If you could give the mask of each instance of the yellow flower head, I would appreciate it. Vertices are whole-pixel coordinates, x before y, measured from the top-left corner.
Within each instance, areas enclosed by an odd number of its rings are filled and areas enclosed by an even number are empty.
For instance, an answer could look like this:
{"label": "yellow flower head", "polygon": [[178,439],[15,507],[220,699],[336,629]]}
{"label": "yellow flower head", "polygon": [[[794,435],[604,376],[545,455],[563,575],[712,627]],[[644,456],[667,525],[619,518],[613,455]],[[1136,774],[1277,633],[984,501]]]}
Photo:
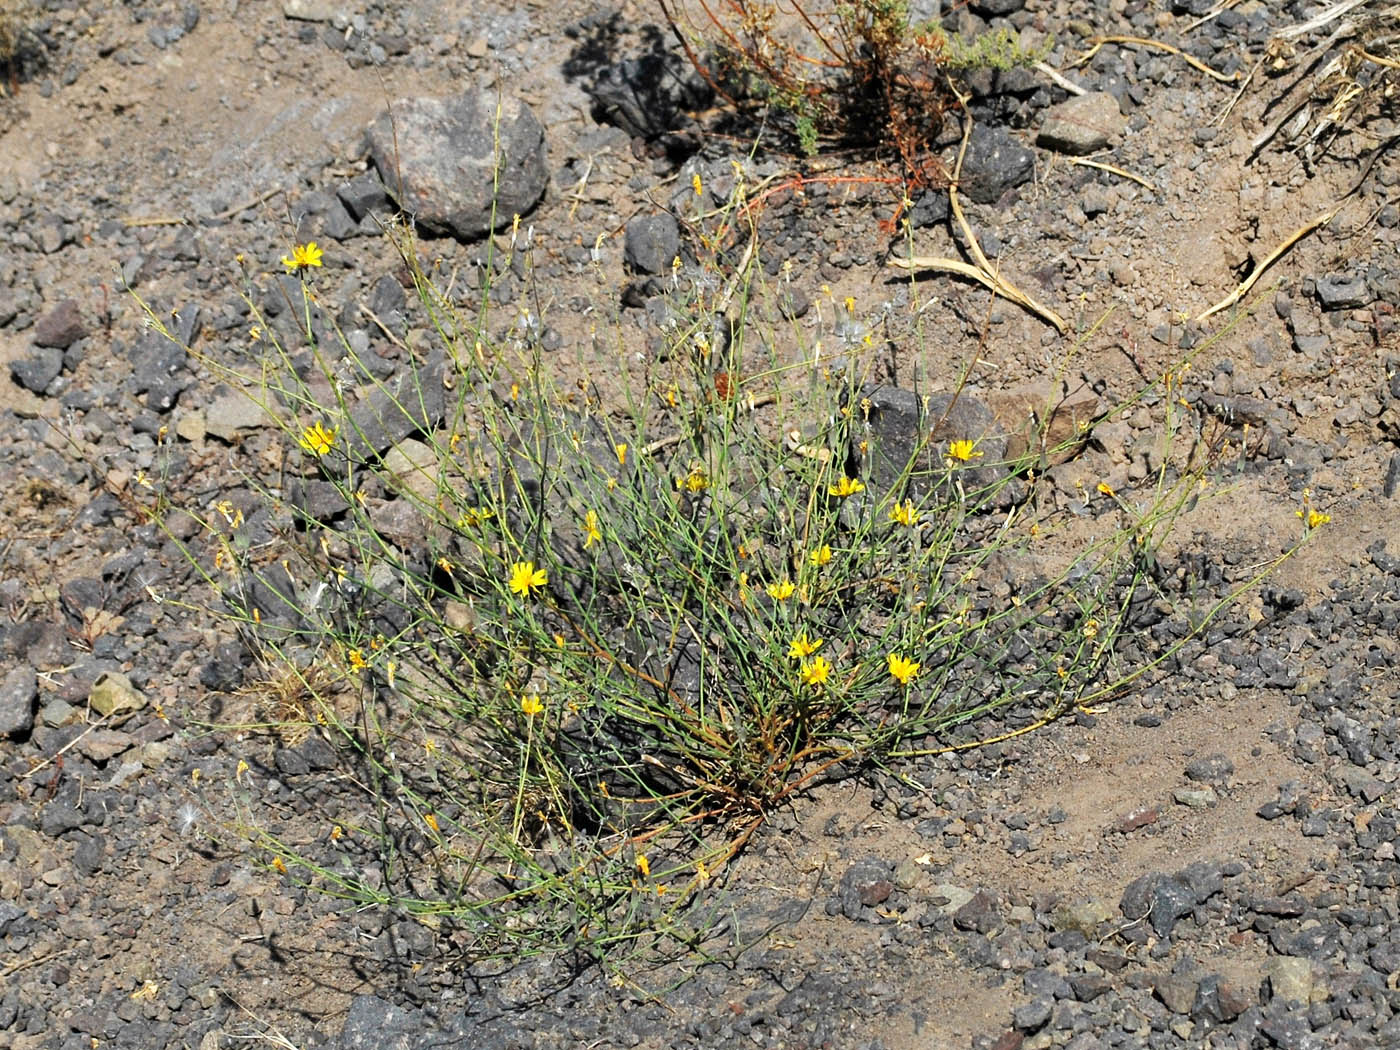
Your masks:
{"label": "yellow flower head", "polygon": [[616,443],[614,449],[620,466],[625,465],[628,447],[627,443]]}
{"label": "yellow flower head", "polygon": [[548,583],[547,573],[543,568],[536,569],[532,561],[514,563],[511,568],[508,586],[511,591],[524,597],[529,597],[533,589],[544,587]]}
{"label": "yellow flower head", "polygon": [[863,491],[865,487],[859,479],[842,476],[839,481],[830,485],[828,490],[831,497],[844,498],[853,494]]}
{"label": "yellow flower head", "polygon": [[697,172],[692,175],[691,185],[694,193],[697,197],[702,195],[703,189],[703,182],[700,174]]}
{"label": "yellow flower head", "polygon": [[645,854],[637,854],[635,863],[638,870],[643,877],[650,877],[651,874],[649,860]]}
{"label": "yellow flower head", "polygon": [[326,455],[332,448],[337,432],[336,428],[326,428],[321,421],[317,421],[313,426],[305,429],[300,437],[299,444],[305,451],[318,457]]}
{"label": "yellow flower head", "polygon": [[830,546],[825,544],[818,548],[812,551],[809,556],[809,561],[813,566],[820,567],[827,565],[833,559],[833,553]]}
{"label": "yellow flower head", "polygon": [[831,665],[823,656],[817,656],[816,658],[801,665],[799,669],[799,674],[803,684],[816,688],[826,683],[831,671]]}
{"label": "yellow flower head", "polygon": [[303,245],[299,244],[293,247],[290,256],[285,256],[280,260],[289,273],[314,267],[321,269],[323,253],[314,241]]}
{"label": "yellow flower head", "polygon": [[368,665],[364,658],[362,650],[357,648],[349,650],[347,654],[349,665],[352,671],[360,671],[365,669]]}
{"label": "yellow flower head", "polygon": [[695,467],[685,477],[677,479],[677,487],[693,494],[697,494],[705,490],[709,484],[708,478],[702,469]]}
{"label": "yellow flower head", "polygon": [[600,529],[598,517],[596,511],[589,510],[586,514],[582,527],[585,537],[585,548],[591,547],[596,542],[601,542],[603,537]]}
{"label": "yellow flower head", "polygon": [[521,702],[521,708],[524,714],[530,717],[534,717],[543,711],[543,706],[542,702],[537,695],[532,694],[523,698]]}
{"label": "yellow flower head", "polygon": [[919,523],[919,514],[911,500],[906,500],[901,503],[895,503],[891,508],[889,514],[891,521],[905,526],[914,527]]}
{"label": "yellow flower head", "polygon": [[901,686],[907,686],[919,671],[922,664],[906,658],[898,653],[890,652],[887,657],[889,674],[899,682]]}
{"label": "yellow flower head", "polygon": [[975,450],[975,441],[963,439],[951,441],[949,447],[949,454],[951,458],[963,462],[982,456],[981,452]]}
{"label": "yellow flower head", "polygon": [[807,632],[803,631],[793,638],[788,649],[788,655],[790,659],[805,660],[819,650],[824,643],[821,638],[814,641],[809,639]]}
{"label": "yellow flower head", "polygon": [[778,601],[783,601],[792,596],[796,589],[795,585],[787,578],[780,581],[768,584],[766,590],[769,596]]}
{"label": "yellow flower head", "polygon": [[1101,494],[1111,498],[1116,495],[1115,490],[1105,482],[1100,482],[1097,486],[1097,491]]}
{"label": "yellow flower head", "polygon": [[1305,509],[1294,512],[1297,517],[1303,520],[1307,529],[1312,530],[1332,521],[1330,514],[1318,511],[1305,504]]}

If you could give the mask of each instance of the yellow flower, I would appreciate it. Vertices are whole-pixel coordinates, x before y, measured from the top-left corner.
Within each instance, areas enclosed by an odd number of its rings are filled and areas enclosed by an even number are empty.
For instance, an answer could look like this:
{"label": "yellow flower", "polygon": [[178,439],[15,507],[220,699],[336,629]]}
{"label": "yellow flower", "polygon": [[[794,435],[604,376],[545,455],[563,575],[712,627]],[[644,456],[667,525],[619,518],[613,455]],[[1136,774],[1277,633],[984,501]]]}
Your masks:
{"label": "yellow flower", "polygon": [[710,484],[702,468],[696,467],[691,470],[687,476],[677,479],[676,485],[678,489],[683,489],[693,494],[697,494],[705,490]]}
{"label": "yellow flower", "polygon": [[284,862],[280,857],[274,857],[272,863],[272,867],[276,869],[281,875],[287,875],[288,872]]}
{"label": "yellow flower", "polygon": [[1097,491],[1101,494],[1111,498],[1116,495],[1115,490],[1105,482],[1100,482],[1097,486]]}
{"label": "yellow flower", "polygon": [[364,659],[362,650],[355,648],[349,650],[347,654],[349,664],[352,671],[360,671],[365,669],[368,665]]}
{"label": "yellow flower", "polygon": [[333,826],[330,832],[330,838],[334,841],[338,841],[344,836],[344,832],[342,826],[337,824]]}
{"label": "yellow flower", "polygon": [[813,641],[809,639],[807,634],[804,630],[792,639],[788,651],[788,656],[792,659],[804,660],[816,652],[824,644],[824,640],[820,639]]}
{"label": "yellow flower", "polygon": [[834,497],[843,498],[862,491],[866,488],[860,480],[842,476],[839,481],[829,486],[829,494]]}
{"label": "yellow flower", "polygon": [[1328,523],[1332,520],[1330,515],[1307,506],[1304,510],[1295,511],[1296,516],[1303,520],[1308,530],[1316,529],[1322,525]]}
{"label": "yellow flower", "polygon": [[280,260],[289,273],[314,267],[321,268],[323,252],[314,241],[306,244],[293,246],[291,256],[285,256]]}
{"label": "yellow flower", "polygon": [[856,301],[853,296],[848,296],[843,300],[848,314],[854,314]]}
{"label": "yellow flower", "polygon": [[617,443],[614,447],[620,465],[625,465],[628,447],[627,443]]}
{"label": "yellow flower", "polygon": [[434,832],[440,834],[440,826],[434,814],[430,812],[423,814],[423,820]]}
{"label": "yellow flower", "polygon": [[766,590],[769,596],[778,601],[783,601],[791,597],[795,590],[795,586],[790,580],[785,578],[781,581],[767,585]]}
{"label": "yellow flower", "polygon": [[1083,628],[1083,636],[1088,639],[1092,639],[1097,636],[1099,629],[1098,621],[1094,619],[1089,619],[1085,624]]}
{"label": "yellow flower", "polygon": [[710,877],[710,873],[706,865],[703,860],[696,861],[696,870],[698,878],[702,880],[708,880]]}
{"label": "yellow flower", "polygon": [[829,545],[824,545],[812,551],[809,556],[809,561],[813,566],[820,567],[827,565],[832,559],[833,553]]}
{"label": "yellow flower", "polygon": [[963,439],[949,442],[949,455],[955,460],[966,462],[974,458],[980,457],[983,453],[975,451],[975,441]]}
{"label": "yellow flower", "polygon": [[598,517],[595,511],[589,510],[586,514],[582,527],[585,535],[585,549],[589,547],[596,542],[601,542],[603,537],[600,530]]}
{"label": "yellow flower", "polygon": [[530,597],[533,588],[542,588],[548,583],[547,572],[543,569],[536,569],[532,561],[525,561],[512,564],[508,587],[511,591],[525,597]]}
{"label": "yellow flower", "polygon": [[906,658],[898,653],[890,652],[887,658],[889,674],[899,682],[901,686],[907,686],[919,671],[922,664]]}
{"label": "yellow flower", "polygon": [[799,674],[802,682],[807,685],[815,688],[819,687],[827,681],[831,671],[831,665],[823,656],[818,656],[813,660],[802,664],[799,670]]}
{"label": "yellow flower", "polygon": [[525,715],[532,717],[541,713],[543,709],[543,705],[538,696],[533,694],[523,698],[521,702],[521,709]]}
{"label": "yellow flower", "polygon": [[651,874],[649,860],[644,854],[637,854],[635,863],[638,870],[645,877],[650,877]]}
{"label": "yellow flower", "polygon": [[694,193],[697,197],[702,195],[703,189],[702,179],[700,174],[697,172],[692,175],[691,183]]}
{"label": "yellow flower", "polygon": [[305,429],[299,440],[299,444],[305,451],[318,457],[326,455],[332,448],[337,432],[336,428],[326,428],[321,421],[317,421],[313,426]]}
{"label": "yellow flower", "polygon": [[251,341],[257,341],[261,339],[262,333],[260,326],[254,325],[249,328],[249,334]]}
{"label": "yellow flower", "polygon": [[919,520],[919,515],[911,500],[906,500],[901,503],[896,503],[891,507],[889,515],[891,521],[910,527],[917,525]]}

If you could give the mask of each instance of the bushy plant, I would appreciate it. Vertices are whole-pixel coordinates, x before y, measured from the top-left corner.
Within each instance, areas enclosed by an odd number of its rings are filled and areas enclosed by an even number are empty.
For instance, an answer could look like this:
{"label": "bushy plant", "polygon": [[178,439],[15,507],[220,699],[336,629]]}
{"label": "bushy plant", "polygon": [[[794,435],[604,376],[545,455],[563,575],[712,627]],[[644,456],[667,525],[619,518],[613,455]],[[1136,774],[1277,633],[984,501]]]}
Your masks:
{"label": "bushy plant", "polygon": [[824,147],[876,147],[893,151],[905,176],[917,185],[936,184],[947,175],[937,167],[931,147],[942,128],[945,113],[960,105],[960,77],[973,70],[1033,64],[1045,54],[1027,52],[1013,33],[1000,29],[969,40],[949,36],[938,24],[912,22],[906,0],[792,0],[717,0],[713,3],[660,0],[663,14],[696,65],[731,103],[741,107],[760,105],[786,129],[803,153],[810,156]]}
{"label": "bushy plant", "polygon": [[[302,277],[295,329],[262,317],[249,294],[260,354],[253,370],[205,362],[262,404],[285,438],[281,476],[245,475],[259,499],[252,514],[225,500],[200,509],[204,539],[186,547],[216,597],[212,609],[236,627],[282,698],[263,723],[332,740],[363,793],[360,810],[325,814],[330,836],[274,834],[248,802],[238,824],[271,867],[323,891],[421,916],[458,919],[471,955],[570,949],[599,954],[642,935],[672,935],[688,943],[705,924],[705,889],[771,811],[821,779],[1017,735],[1119,690],[1180,646],[1183,633],[1158,630],[1173,608],[1155,557],[1176,516],[1200,495],[1200,465],[1171,445],[1176,407],[1164,397],[1162,468],[1139,492],[1092,492],[1102,511],[1087,539],[1051,544],[1068,520],[1039,506],[1041,469],[1084,433],[1049,442],[1047,426],[1020,443],[958,430],[957,395],[902,393],[867,382],[858,348],[835,365],[779,360],[772,340],[753,337],[760,302],[778,295],[749,251],[727,252],[717,230],[698,267],[673,279],[665,353],[637,363],[617,346],[618,393],[604,399],[588,374],[547,367],[539,351],[543,321],[527,293],[503,327],[486,291],[474,311],[457,307],[424,272],[411,229],[390,229],[433,341],[401,342],[397,374],[390,377],[342,338],[316,285],[320,248],[300,244],[282,262]],[[901,396],[921,420],[904,443],[878,419]],[[719,223],[743,214],[743,178]],[[517,228],[502,251],[529,255]],[[176,504],[164,492],[154,511],[164,518]],[[794,436],[783,415],[812,423]],[[1198,610],[1194,630],[1220,607]]]}

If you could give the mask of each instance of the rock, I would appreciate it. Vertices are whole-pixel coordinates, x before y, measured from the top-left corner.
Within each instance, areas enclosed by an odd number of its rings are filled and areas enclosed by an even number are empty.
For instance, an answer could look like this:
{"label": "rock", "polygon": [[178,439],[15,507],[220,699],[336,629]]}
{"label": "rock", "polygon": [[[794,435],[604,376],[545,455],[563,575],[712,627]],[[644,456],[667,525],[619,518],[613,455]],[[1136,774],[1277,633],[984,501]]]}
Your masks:
{"label": "rock", "polygon": [[1123,131],[1126,123],[1121,113],[1118,102],[1110,93],[1094,92],[1070,98],[1049,108],[1037,138],[1037,143],[1042,147],[1073,155],[1087,154],[1106,147],[1112,138]]}
{"label": "rock", "polygon": [[1066,462],[1079,454],[1090,435],[1093,423],[1100,413],[1101,399],[1086,382],[1073,383],[1033,382],[986,394],[984,399],[1006,436],[1006,459],[1010,463],[1041,470]]}
{"label": "rock", "polygon": [[1163,938],[1169,937],[1177,921],[1218,891],[1223,883],[1218,870],[1211,865],[1192,865],[1171,877],[1162,873],[1150,873],[1133,881],[1125,890],[1120,903],[1120,910],[1128,920],[1148,919],[1157,936]]}
{"label": "rock", "polygon": [[38,347],[34,353],[27,357],[12,361],[10,365],[11,374],[19,385],[35,394],[42,394],[61,373],[63,366],[63,352],[59,349],[47,347]]}
{"label": "rock", "polygon": [[372,995],[359,995],[353,999],[340,1036],[334,1045],[337,1050],[410,1050],[427,1045],[433,1033],[426,1027],[418,1012],[412,1013]]}
{"label": "rock", "polygon": [[81,810],[64,802],[55,801],[45,804],[40,810],[40,831],[51,837],[57,837],[81,827],[86,821],[86,816]]}
{"label": "rock", "polygon": [[886,901],[894,891],[892,879],[894,865],[878,858],[868,857],[852,863],[842,876],[836,898],[839,913],[852,920],[861,918],[863,908],[874,907]]}
{"label": "rock", "polygon": [[1257,992],[1217,974],[1204,978],[1198,986],[1194,1000],[1190,1007],[1190,1015],[1194,1021],[1221,1024],[1231,1022],[1251,1006],[1257,1005],[1258,997]]}
{"label": "rock", "polygon": [[283,0],[282,7],[284,16],[289,19],[318,22],[327,22],[332,20],[341,9],[340,5],[331,0]]}
{"label": "rock", "polygon": [[682,56],[667,52],[653,52],[638,58],[625,60],[602,70],[589,90],[593,103],[593,116],[600,123],[612,124],[633,136],[652,141],[682,129],[689,121],[688,112],[705,108],[713,98],[713,92],[691,63]]}
{"label": "rock", "polygon": [[250,393],[234,391],[215,398],[205,409],[205,430],[207,434],[229,443],[237,441],[243,431],[256,430],[272,422],[261,405],[257,404]]}
{"label": "rock", "polygon": [[87,334],[87,329],[76,300],[65,300],[40,317],[34,328],[33,340],[36,346],[55,348],[62,350],[67,348]]}
{"label": "rock", "polygon": [[38,695],[37,676],[33,668],[26,666],[18,666],[11,669],[0,683],[0,735],[11,736],[26,734],[33,728],[35,707]]}
{"label": "rock", "polygon": [[79,740],[78,749],[95,763],[101,764],[130,749],[136,742],[132,735],[124,732],[106,729],[96,729],[88,732]]}
{"label": "rock", "polygon": [[655,214],[634,216],[626,225],[624,248],[624,260],[631,272],[639,274],[661,274],[669,271],[680,250],[679,227],[675,217],[665,212]]}
{"label": "rock", "polygon": [[127,675],[117,672],[102,672],[94,682],[90,690],[88,699],[89,705],[97,714],[105,716],[117,711],[140,710],[147,704],[146,697],[135,688]]}
{"label": "rock", "polygon": [[1207,787],[1202,789],[1177,788],[1173,792],[1173,798],[1178,804],[1195,809],[1203,809],[1214,805],[1218,800],[1217,794],[1213,788]]}
{"label": "rock", "polygon": [[998,203],[1008,191],[1030,180],[1034,172],[1034,154],[1001,126],[978,123],[970,134],[958,187],[977,203],[990,205]]}
{"label": "rock", "polygon": [[1234,773],[1234,766],[1228,757],[1220,752],[1205,757],[1194,759],[1186,765],[1185,774],[1188,779],[1199,783],[1224,784]]}
{"label": "rock", "polygon": [[978,891],[953,914],[954,926],[962,930],[986,934],[993,932],[1002,925],[1002,919],[998,911],[995,899],[983,891]]}
{"label": "rock", "polygon": [[1272,997],[1305,1005],[1310,1001],[1314,985],[1314,980],[1311,961],[1306,958],[1289,956],[1275,956],[1267,959],[1262,972],[1268,980]]}
{"label": "rock", "polygon": [[[981,400],[965,392],[956,396],[939,393],[920,396],[896,386],[871,384],[863,388],[852,409],[858,414],[855,431],[867,444],[861,459],[861,472],[876,498],[883,498],[900,485],[907,472],[908,495],[918,503],[956,477],[970,494],[1003,481],[1009,473],[1005,464],[1007,442],[990,409]],[[949,465],[949,448],[952,441],[973,441],[972,459]]]}
{"label": "rock", "polygon": [[1013,1026],[1020,1031],[1033,1031],[1042,1027],[1049,1021],[1054,1007],[1054,1001],[1049,996],[1040,996],[1027,1003],[1017,1007],[1013,1011]]}
{"label": "rock", "polygon": [[411,493],[420,504],[435,505],[439,494],[439,481],[441,473],[438,455],[433,448],[423,442],[413,439],[406,439],[395,444],[384,453],[382,462],[385,478],[396,491]]}
{"label": "rock", "polygon": [[1157,977],[1153,982],[1154,993],[1172,1013],[1188,1014],[1196,998],[1199,984],[1198,978],[1187,974],[1173,973]]}
{"label": "rock", "polygon": [[444,415],[445,358],[439,350],[424,364],[403,369],[397,379],[382,386],[378,385],[351,410],[348,436],[352,453],[358,461],[372,454],[381,454],[396,443],[416,432],[431,432]]}
{"label": "rock", "polygon": [[389,211],[390,198],[384,184],[374,172],[366,172],[351,179],[344,183],[337,189],[336,194],[347,211],[357,222],[365,220],[369,216]]}
{"label": "rock", "polygon": [[1114,913],[1108,904],[1096,899],[1068,902],[1058,905],[1052,914],[1052,921],[1057,930],[1074,930],[1080,932],[1087,938],[1093,938],[1102,924],[1113,919]]}
{"label": "rock", "polygon": [[1316,280],[1316,293],[1321,307],[1327,311],[1356,309],[1366,306],[1372,299],[1364,276],[1357,274],[1329,274]]}
{"label": "rock", "polygon": [[514,216],[527,214],[542,197],[548,180],[543,127],[528,106],[517,99],[502,99],[498,118],[496,98],[485,92],[469,91],[452,99],[410,98],[394,101],[389,112],[376,119],[368,134],[370,155],[390,195],[427,231],[471,241],[512,223]]}
{"label": "rock", "polygon": [[973,11],[984,17],[1004,17],[1020,10],[1025,6],[1025,0],[973,0],[970,6]]}

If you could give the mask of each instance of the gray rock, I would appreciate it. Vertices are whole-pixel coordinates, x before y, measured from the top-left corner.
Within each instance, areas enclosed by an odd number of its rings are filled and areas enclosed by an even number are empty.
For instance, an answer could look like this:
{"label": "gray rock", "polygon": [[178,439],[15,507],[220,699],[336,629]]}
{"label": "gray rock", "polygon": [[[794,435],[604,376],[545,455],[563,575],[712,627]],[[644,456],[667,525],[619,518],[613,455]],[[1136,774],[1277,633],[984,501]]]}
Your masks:
{"label": "gray rock", "polygon": [[10,369],[12,376],[19,385],[36,394],[42,394],[62,372],[64,358],[63,351],[53,347],[38,347],[31,356],[11,362]]}
{"label": "gray rock", "polygon": [[894,865],[879,858],[867,857],[852,863],[842,876],[836,898],[839,913],[852,920],[861,918],[863,908],[878,906],[888,899],[894,891],[893,881]]}
{"label": "gray rock", "polygon": [[28,733],[33,728],[35,705],[38,697],[37,678],[35,671],[31,667],[19,666],[10,670],[0,682],[0,735],[9,736]]}
{"label": "gray rock", "polygon": [[367,172],[351,179],[340,186],[335,193],[351,216],[358,221],[364,220],[367,216],[388,212],[390,205],[390,199],[383,183],[375,173]]}
{"label": "gray rock", "polygon": [[1173,799],[1179,804],[1188,808],[1199,809],[1207,808],[1215,804],[1218,800],[1218,796],[1214,789],[1210,787],[1200,789],[1178,788],[1173,791]]}
{"label": "gray rock", "polygon": [[[977,500],[979,491],[1002,482],[1007,476],[1006,458],[1007,440],[991,410],[980,400],[965,392],[955,396],[941,393],[922,396],[890,385],[867,385],[852,406],[857,423],[852,432],[867,443],[860,470],[877,500],[898,489],[907,476],[908,495],[917,502],[954,480],[961,481],[971,500]],[[974,458],[948,466],[949,444],[954,441],[975,442]]]}
{"label": "gray rock", "polygon": [[1361,308],[1372,300],[1365,278],[1359,274],[1329,274],[1316,280],[1316,293],[1320,304],[1325,311]]}
{"label": "gray rock", "polygon": [[1038,146],[1073,155],[1087,154],[1106,147],[1112,138],[1122,132],[1126,124],[1116,99],[1106,92],[1094,92],[1068,99],[1051,107],[1047,112],[1037,139]]}
{"label": "gray rock", "polygon": [[1034,154],[1000,125],[976,124],[969,138],[958,187],[976,203],[995,204],[1011,189],[1030,180],[1034,172]]}
{"label": "gray rock", "polygon": [[1188,779],[1197,782],[1219,785],[1228,781],[1235,771],[1233,764],[1227,756],[1221,753],[1217,753],[1192,760],[1186,767],[1185,772]]}
{"label": "gray rock", "polygon": [[498,119],[496,98],[486,92],[468,92],[452,99],[414,98],[398,100],[372,124],[368,136],[370,155],[384,183],[401,208],[427,231],[471,241],[512,223],[514,216],[526,214],[542,197],[548,180],[544,130],[532,111],[518,99],[503,99]]}
{"label": "gray rock", "polygon": [[444,410],[445,357],[438,351],[424,365],[407,369],[393,382],[377,387],[351,410],[348,438],[353,456],[361,460],[372,454],[380,454],[414,432],[430,432],[442,418]]}
{"label": "gray rock", "polygon": [[1229,1023],[1258,1001],[1257,991],[1249,989],[1220,975],[1216,974],[1204,978],[1198,986],[1194,1000],[1190,1007],[1190,1015],[1194,1021],[1216,1024]]}
{"label": "gray rock", "polygon": [[360,995],[353,1000],[340,1036],[334,1046],[339,1050],[415,1050],[428,1044],[433,1033],[418,1014],[411,1013],[373,995]]}
{"label": "gray rock", "polygon": [[85,814],[75,807],[63,802],[54,801],[44,805],[40,812],[40,829],[43,833],[52,837],[56,837],[80,827],[86,822]]}
{"label": "gray rock", "polygon": [[1310,1023],[1303,1017],[1265,1018],[1259,1029],[1280,1050],[1321,1050],[1325,1044],[1319,1036],[1312,1032]]}
{"label": "gray rock", "polygon": [[38,346],[65,349],[86,335],[88,331],[76,300],[65,300],[40,317],[34,328],[33,341]]}
{"label": "gray rock", "polygon": [[260,404],[255,402],[251,393],[234,391],[215,398],[205,410],[205,427],[206,433],[229,443],[236,441],[243,431],[255,430],[270,424],[271,420]]}
{"label": "gray rock", "polygon": [[590,90],[595,120],[621,128],[630,135],[653,141],[682,128],[687,121],[687,112],[704,108],[713,97],[713,92],[691,63],[682,56],[670,52],[648,54],[636,59],[628,59],[603,69]]}
{"label": "gray rock", "polygon": [[624,261],[632,272],[640,274],[661,274],[669,271],[673,260],[677,257],[680,248],[679,227],[676,219],[670,213],[662,212],[656,214],[636,216],[626,224],[624,247]]}
{"label": "gray rock", "polygon": [[1054,1001],[1049,996],[1040,996],[1027,1003],[1017,1007],[1013,1011],[1013,1026],[1020,1031],[1033,1031],[1042,1027],[1049,1021],[1054,1007]]}
{"label": "gray rock", "polygon": [[1025,0],[974,0],[970,5],[972,10],[983,17],[1003,17],[1021,10],[1025,5]]}

